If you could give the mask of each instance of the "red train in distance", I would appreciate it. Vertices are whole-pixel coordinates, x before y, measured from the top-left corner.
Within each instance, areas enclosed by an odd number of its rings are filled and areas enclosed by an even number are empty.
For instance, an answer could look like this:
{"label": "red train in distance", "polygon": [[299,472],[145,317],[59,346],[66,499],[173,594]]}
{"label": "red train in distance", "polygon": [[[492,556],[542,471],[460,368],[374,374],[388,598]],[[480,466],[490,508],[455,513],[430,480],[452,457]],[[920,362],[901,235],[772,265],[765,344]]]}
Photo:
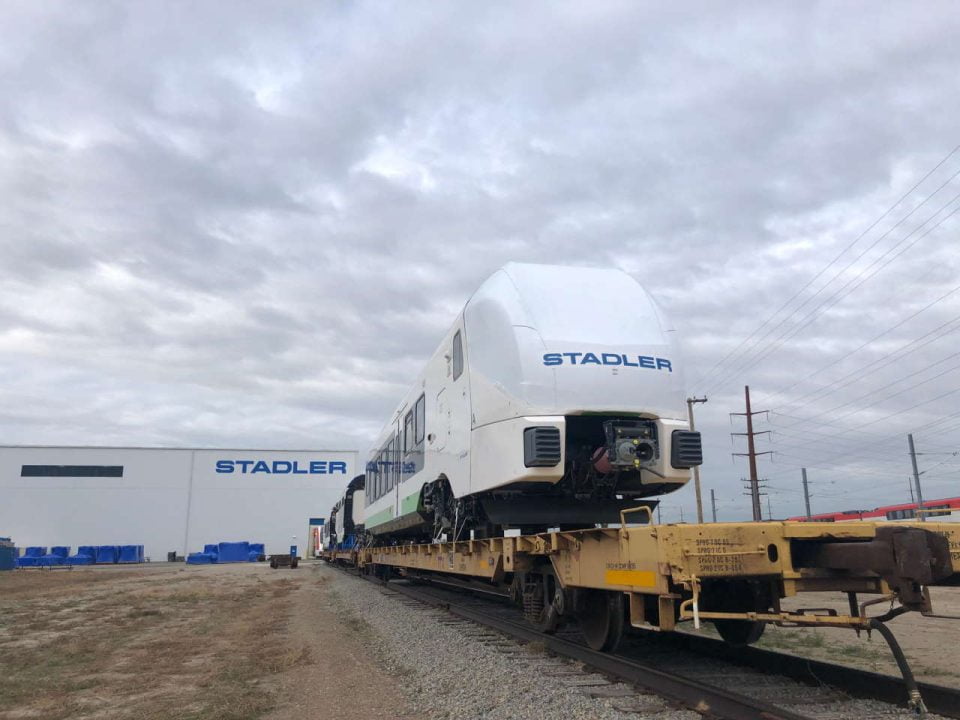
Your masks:
{"label": "red train in distance", "polygon": [[[871,521],[896,521],[919,520],[918,503],[906,503],[879,507],[869,510],[847,510],[838,512],[815,514],[810,517],[798,516],[787,518],[788,521],[809,522],[838,522],[864,520]],[[924,501],[924,517],[936,522],[960,522],[960,497]]]}

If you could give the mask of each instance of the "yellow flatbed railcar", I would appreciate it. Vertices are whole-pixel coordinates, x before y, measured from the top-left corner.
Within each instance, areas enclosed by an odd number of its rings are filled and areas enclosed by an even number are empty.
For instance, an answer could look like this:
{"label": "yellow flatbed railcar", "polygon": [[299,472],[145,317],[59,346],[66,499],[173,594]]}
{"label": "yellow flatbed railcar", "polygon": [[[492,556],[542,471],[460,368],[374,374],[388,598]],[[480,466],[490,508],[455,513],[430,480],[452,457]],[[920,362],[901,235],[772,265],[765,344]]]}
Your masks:
{"label": "yellow flatbed railcar", "polygon": [[[549,532],[538,535],[360,548],[354,560],[366,572],[398,571],[409,576],[438,573],[473,580],[508,591],[523,605],[529,621],[549,631],[566,615],[580,618],[589,645],[604,650],[617,645],[623,624],[672,631],[678,622],[713,621],[725,640],[744,644],[757,638],[765,623],[869,628],[872,619],[857,599],[860,594],[874,595],[897,606],[879,620],[910,610],[932,615],[928,586],[960,584],[960,527],[954,524],[853,522],[839,525],[781,522],[654,525],[645,507],[635,511],[648,524],[630,525],[632,511],[625,512],[622,527]],[[850,599],[850,614],[781,610],[782,598],[819,590],[846,592]]]}

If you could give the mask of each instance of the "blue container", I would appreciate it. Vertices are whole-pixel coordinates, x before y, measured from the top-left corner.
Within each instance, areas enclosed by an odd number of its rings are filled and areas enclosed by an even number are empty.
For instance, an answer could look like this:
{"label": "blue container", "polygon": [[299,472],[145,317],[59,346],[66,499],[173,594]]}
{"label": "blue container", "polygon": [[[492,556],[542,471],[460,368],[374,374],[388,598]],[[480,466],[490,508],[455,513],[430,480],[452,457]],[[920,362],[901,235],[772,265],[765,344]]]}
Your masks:
{"label": "blue container", "polygon": [[138,561],[141,563],[145,562],[144,545],[139,545],[137,546],[138,550]]}
{"label": "blue container", "polygon": [[97,546],[78,546],[77,556],[88,556],[95,561],[97,554]]}
{"label": "blue container", "polygon": [[9,538],[0,538],[0,571],[13,570],[17,564],[16,551],[15,547]]}
{"label": "blue container", "polygon": [[64,558],[68,557],[70,554],[70,546],[53,546],[50,550],[50,555],[55,555]]}
{"label": "blue container", "polygon": [[114,545],[97,546],[96,563],[99,564],[113,564],[118,562],[118,547]]}
{"label": "blue container", "polygon": [[217,562],[221,563],[236,562],[247,562],[250,551],[249,543],[245,541],[241,542],[221,542],[218,546],[218,557]]}
{"label": "blue container", "polygon": [[186,564],[213,564],[215,561],[215,556],[209,553],[190,553],[186,559]]}

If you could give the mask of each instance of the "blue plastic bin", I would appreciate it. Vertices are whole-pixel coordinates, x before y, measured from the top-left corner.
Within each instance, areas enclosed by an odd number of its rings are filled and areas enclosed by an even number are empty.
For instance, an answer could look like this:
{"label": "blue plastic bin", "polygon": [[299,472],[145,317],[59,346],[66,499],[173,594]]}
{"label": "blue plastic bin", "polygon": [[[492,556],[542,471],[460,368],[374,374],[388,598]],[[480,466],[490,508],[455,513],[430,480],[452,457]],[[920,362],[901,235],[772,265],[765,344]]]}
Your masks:
{"label": "blue plastic bin", "polygon": [[243,562],[247,562],[250,551],[249,543],[245,541],[240,542],[220,542],[218,548],[218,563]]}
{"label": "blue plastic bin", "polygon": [[0,571],[6,571],[14,569],[17,565],[16,549],[10,538],[0,538]]}
{"label": "blue plastic bin", "polygon": [[96,564],[113,564],[118,562],[118,547],[114,545],[103,545],[97,547],[96,560]]}
{"label": "blue plastic bin", "polygon": [[134,564],[139,562],[139,550],[137,545],[121,545],[119,548],[118,562],[124,564]]}

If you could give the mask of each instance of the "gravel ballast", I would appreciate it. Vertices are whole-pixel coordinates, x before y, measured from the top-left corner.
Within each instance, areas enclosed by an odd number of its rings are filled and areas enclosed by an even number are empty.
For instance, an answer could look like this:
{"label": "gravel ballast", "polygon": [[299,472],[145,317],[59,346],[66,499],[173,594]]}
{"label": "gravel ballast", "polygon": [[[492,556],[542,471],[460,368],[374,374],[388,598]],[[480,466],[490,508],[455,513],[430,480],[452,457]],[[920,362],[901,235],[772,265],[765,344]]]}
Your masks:
{"label": "gravel ballast", "polygon": [[401,600],[396,594],[387,594],[378,586],[328,567],[319,571],[331,575],[334,610],[343,614],[346,625],[365,636],[363,644],[371,649],[380,663],[400,680],[401,689],[427,718],[446,719],[487,718],[493,720],[637,720],[645,717],[658,720],[699,720],[699,713],[669,707],[659,698],[640,694],[626,686],[609,682],[570,661],[544,654],[491,631],[485,631],[472,624],[455,622],[450,613]]}

